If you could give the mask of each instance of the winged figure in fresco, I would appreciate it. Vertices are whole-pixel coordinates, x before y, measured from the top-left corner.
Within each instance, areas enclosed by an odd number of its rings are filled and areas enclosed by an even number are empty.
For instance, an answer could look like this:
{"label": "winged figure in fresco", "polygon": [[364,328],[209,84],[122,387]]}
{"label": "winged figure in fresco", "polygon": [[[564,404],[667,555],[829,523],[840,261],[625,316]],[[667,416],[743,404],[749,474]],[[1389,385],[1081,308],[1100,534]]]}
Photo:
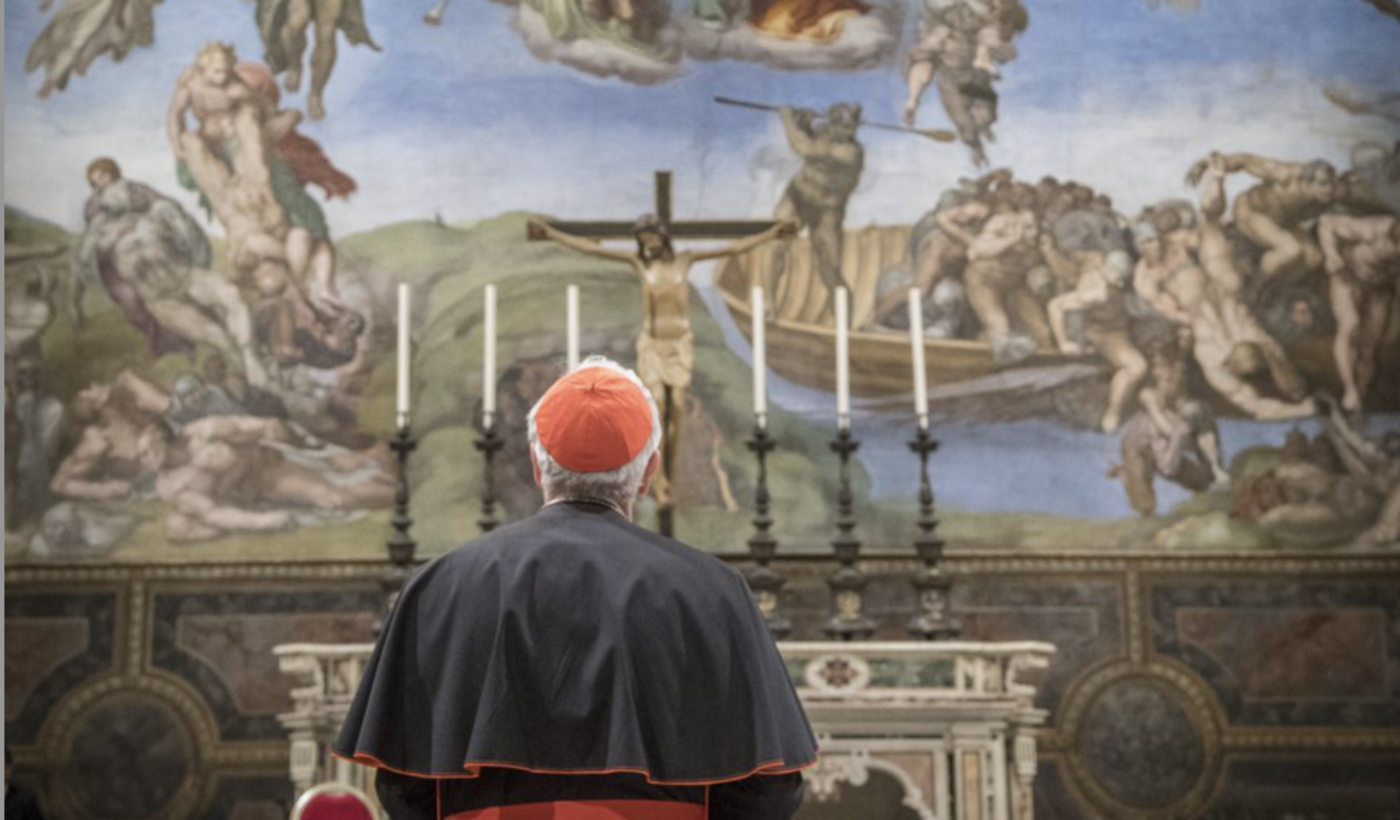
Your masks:
{"label": "winged figure in fresco", "polygon": [[[162,0],[66,0],[32,44],[27,56],[25,66],[27,72],[44,71],[45,78],[38,94],[42,97],[64,90],[73,74],[82,76],[99,56],[110,53],[113,60],[119,62],[135,47],[150,47],[154,41],[154,8]],[[40,9],[45,10],[52,4],[52,0],[45,0]]]}
{"label": "winged figure in fresco", "polygon": [[308,41],[308,29],[314,28],[315,44],[311,56],[311,88],[307,103],[307,114],[310,119],[319,120],[325,116],[324,94],[337,58],[337,36],[341,32],[352,45],[366,45],[376,51],[380,50],[367,28],[362,0],[257,0],[256,20],[264,45],[264,59],[274,73],[282,75],[286,90],[294,93],[299,90],[303,75],[303,64]]}

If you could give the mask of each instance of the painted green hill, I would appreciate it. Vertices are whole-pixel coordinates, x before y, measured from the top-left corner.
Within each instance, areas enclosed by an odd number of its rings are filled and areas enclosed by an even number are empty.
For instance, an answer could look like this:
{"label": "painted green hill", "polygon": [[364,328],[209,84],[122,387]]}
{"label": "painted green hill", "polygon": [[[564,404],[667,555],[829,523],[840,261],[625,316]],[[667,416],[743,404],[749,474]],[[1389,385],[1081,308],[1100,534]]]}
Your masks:
{"label": "painted green hill", "polygon": [[[539,503],[530,479],[523,421],[530,405],[564,369],[564,293],[568,283],[581,287],[582,347],[632,365],[641,312],[639,284],[629,267],[592,259],[549,243],[525,242],[526,213],[512,213],[468,226],[449,226],[427,221],[399,223],[342,238],[337,245],[343,286],[357,289],[372,319],[363,371],[344,387],[360,430],[383,442],[393,432],[394,290],[399,280],[414,283],[414,431],[420,443],[411,467],[416,535],[426,556],[451,548],[476,534],[484,469],[476,447],[481,401],[483,286],[496,283],[500,302],[498,358],[499,427],[505,443],[492,471],[499,499],[498,516],[519,519]],[[678,535],[708,550],[742,553],[749,538],[755,464],[745,444],[752,427],[749,364],[726,348],[719,327],[695,295],[690,306],[696,346],[691,405],[684,441]],[[111,379],[125,367],[165,387],[197,365],[182,355],[156,359],[97,283],[90,283],[83,301],[87,322],[80,328],[70,307],[73,284],[66,250],[77,237],[60,227],[6,207],[7,247],[16,261],[6,267],[6,299],[25,298],[22,290],[42,276],[54,317],[40,341],[47,391],[66,403],[87,384]],[[1154,519],[1089,521],[1037,514],[1014,515],[940,510],[940,532],[955,548],[1090,549],[1233,549],[1322,544],[1279,545],[1253,525],[1227,517],[1228,496],[1213,492]],[[156,561],[380,558],[388,531],[386,512],[357,516],[342,524],[304,528],[270,537],[232,536],[195,546],[176,547],[165,542],[161,501],[122,502],[143,522],[110,559]],[[836,469],[828,430],[774,407],[769,428],[780,446],[769,460],[775,531],[784,552],[830,553]],[[858,464],[855,475],[859,535],[873,551],[909,551],[914,535],[914,498],[868,501],[868,478]],[[654,522],[648,501],[638,511],[642,524]],[[71,448],[79,431],[69,428],[63,452]]]}
{"label": "painted green hill", "polygon": [[[605,353],[630,366],[635,362],[633,347],[641,316],[640,287],[627,266],[591,259],[552,244],[525,242],[527,214],[511,213],[460,230],[429,223],[404,223],[347,238],[342,244],[345,262],[374,276],[391,276],[415,283],[414,428],[420,442],[412,469],[417,537],[429,553],[449,547],[475,534],[482,460],[474,449],[480,408],[485,284],[498,285],[498,370],[504,384],[523,363],[536,372],[536,396],[565,366],[565,289],[570,283],[580,286],[582,353]],[[718,551],[741,551],[750,532],[754,462],[744,443],[752,429],[749,365],[726,348],[719,328],[695,296],[692,301],[696,356],[692,395],[700,414],[686,434],[709,438],[687,452],[686,475],[704,474],[741,507],[727,512],[722,503],[681,505],[677,533],[695,545]],[[831,532],[826,500],[835,496],[835,473],[826,444],[828,432],[780,411],[770,417],[771,431],[783,445],[770,461],[770,487],[779,516],[778,537],[793,548],[824,549]],[[501,399],[501,429],[516,442],[501,455],[496,480],[502,494],[536,492],[521,481],[503,481],[501,473],[518,474],[523,466],[506,460],[523,456],[524,413],[529,404]],[[370,382],[390,385],[392,362],[384,356]],[[857,496],[864,498],[868,481],[857,469]],[[532,501],[517,499],[514,508],[527,508]],[[651,522],[646,508],[640,520]]]}

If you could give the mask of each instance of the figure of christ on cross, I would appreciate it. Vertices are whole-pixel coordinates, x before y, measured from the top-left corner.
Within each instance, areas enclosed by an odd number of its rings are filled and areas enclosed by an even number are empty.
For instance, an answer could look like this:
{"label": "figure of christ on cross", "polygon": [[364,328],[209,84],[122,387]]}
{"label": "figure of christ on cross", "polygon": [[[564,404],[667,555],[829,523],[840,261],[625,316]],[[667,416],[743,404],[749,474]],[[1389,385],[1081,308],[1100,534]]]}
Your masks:
{"label": "figure of christ on cross", "polygon": [[[638,273],[642,287],[643,325],[637,340],[637,373],[657,400],[662,416],[661,464],[653,483],[661,534],[673,535],[675,468],[693,362],[692,334],[689,313],[689,270],[695,263],[740,255],[774,239],[796,235],[797,226],[795,222],[738,221],[671,222],[670,217],[670,172],[657,172],[657,214],[647,214],[634,223],[604,222],[530,222],[528,235],[531,240],[550,240],[591,256],[628,263]],[[671,240],[676,236],[698,239],[741,238],[736,242],[721,248],[693,251],[676,251]],[[636,251],[605,249],[596,240],[635,239]]]}

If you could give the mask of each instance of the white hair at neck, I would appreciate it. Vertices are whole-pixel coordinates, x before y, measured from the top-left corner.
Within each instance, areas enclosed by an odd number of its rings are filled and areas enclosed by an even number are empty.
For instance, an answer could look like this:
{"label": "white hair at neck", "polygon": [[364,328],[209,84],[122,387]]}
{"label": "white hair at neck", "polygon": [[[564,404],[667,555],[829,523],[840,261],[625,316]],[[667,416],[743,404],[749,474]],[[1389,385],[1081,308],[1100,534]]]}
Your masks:
{"label": "white hair at neck", "polygon": [[605,357],[594,355],[584,360],[572,372],[594,367],[605,368],[621,374],[636,386],[646,398],[651,415],[651,433],[645,445],[629,463],[617,469],[600,472],[578,472],[567,469],[554,460],[539,439],[536,423],[536,416],[543,398],[531,410],[528,416],[528,435],[530,447],[540,474],[540,482],[547,500],[571,500],[594,499],[608,502],[629,511],[645,478],[647,465],[660,446],[661,430],[658,408],[653,396],[634,372]]}

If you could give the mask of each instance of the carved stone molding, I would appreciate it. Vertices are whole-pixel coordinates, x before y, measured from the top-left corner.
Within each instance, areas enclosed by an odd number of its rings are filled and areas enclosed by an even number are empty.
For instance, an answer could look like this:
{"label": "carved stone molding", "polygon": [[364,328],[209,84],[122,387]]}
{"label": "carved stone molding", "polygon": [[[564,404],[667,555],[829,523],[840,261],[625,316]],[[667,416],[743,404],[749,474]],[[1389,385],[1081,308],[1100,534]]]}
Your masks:
{"label": "carved stone molding", "polygon": [[903,789],[902,805],[914,811],[921,820],[938,820],[937,815],[928,803],[928,799],[903,767],[871,755],[869,749],[860,748],[847,752],[824,753],[818,765],[804,772],[809,795],[818,802],[828,802],[839,799],[843,784],[858,788],[867,784],[871,770],[884,772],[894,777]]}
{"label": "carved stone molding", "polygon": [[[939,567],[956,576],[1017,575],[1097,575],[1120,574],[1133,570],[1146,574],[1192,572],[1211,574],[1272,574],[1304,577],[1400,573],[1400,554],[1320,551],[1295,553],[1199,551],[1122,553],[1071,550],[1031,553],[1012,550],[963,550],[948,548]],[[386,561],[326,562],[297,561],[259,564],[207,563],[154,564],[28,564],[5,568],[6,584],[123,582],[138,578],[156,582],[282,579],[293,580],[353,580],[376,581],[384,572]],[[914,553],[871,552],[862,555],[862,565],[871,575],[896,574],[907,578],[919,565]],[[828,554],[781,553],[773,560],[784,565],[784,574],[794,578],[823,577],[830,571]],[[730,563],[747,563],[750,559],[745,553],[720,553],[718,557]]]}

